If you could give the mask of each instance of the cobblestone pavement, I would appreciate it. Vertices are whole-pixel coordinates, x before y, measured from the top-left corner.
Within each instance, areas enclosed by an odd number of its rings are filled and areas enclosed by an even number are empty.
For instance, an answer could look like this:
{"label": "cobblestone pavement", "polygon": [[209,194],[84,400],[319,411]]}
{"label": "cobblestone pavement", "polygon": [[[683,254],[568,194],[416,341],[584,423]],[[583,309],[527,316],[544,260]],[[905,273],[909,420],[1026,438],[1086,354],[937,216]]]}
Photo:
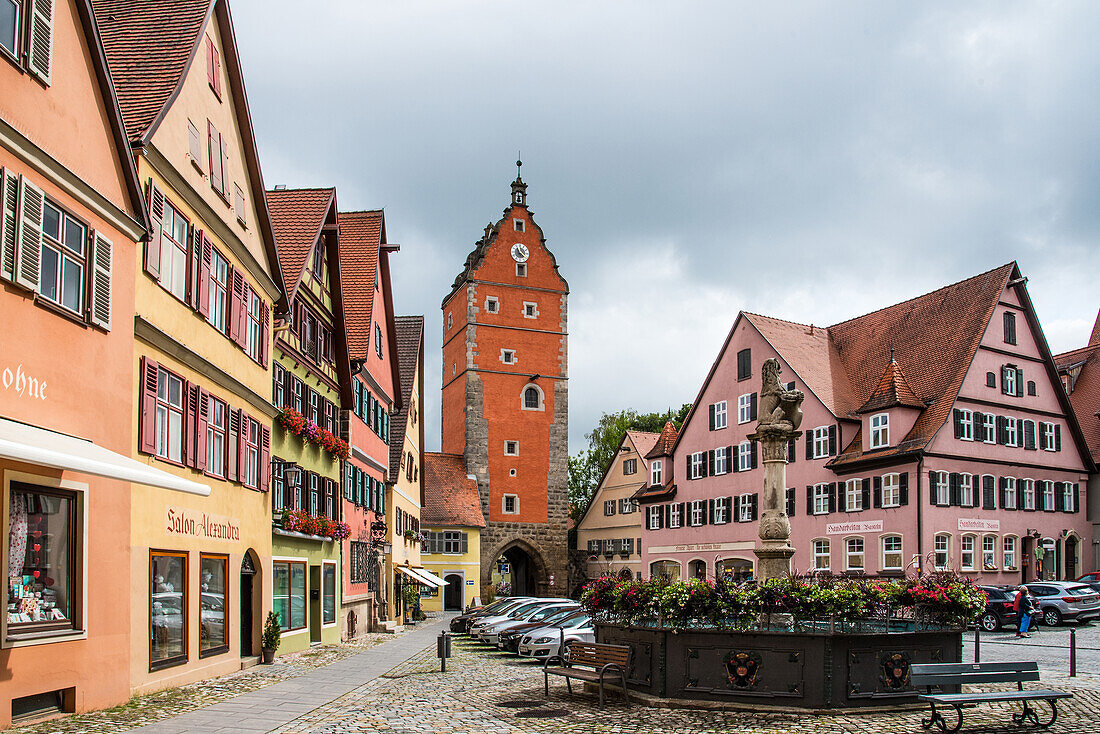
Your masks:
{"label": "cobblestone pavement", "polygon": [[369,634],[352,642],[312,647],[306,650],[277,657],[274,665],[258,665],[225,676],[135,697],[124,705],[104,710],[65,717],[26,727],[11,729],[12,734],[77,734],[124,731],[209,706],[279,682],[296,678],[394,638],[392,634]]}
{"label": "cobblestone pavement", "polygon": [[[635,704],[629,707],[612,696],[604,710],[599,709],[594,695],[567,695],[563,680],[551,681],[550,699],[544,698],[541,665],[492,651],[457,637],[446,674],[440,672],[434,648],[425,650],[383,676],[276,730],[280,734],[339,734],[360,732],[465,734],[589,732],[595,733],[650,732],[661,734],[733,733],[775,734],[791,732],[842,734],[923,732],[919,722],[925,711],[914,710],[886,713],[846,714],[801,714],[650,708]],[[1046,685],[1076,692],[1075,698],[1060,705],[1060,719],[1049,732],[1100,732],[1100,675],[1072,679],[1048,675]],[[964,732],[1021,732],[1010,724],[1009,706],[987,705],[967,711]]]}
{"label": "cobblestone pavement", "polygon": [[[1100,626],[1090,624],[1083,626],[1068,626],[1050,627],[1043,625],[1032,631],[1032,638],[1017,638],[1012,630],[990,633],[982,632],[980,636],[980,660],[986,661],[1036,660],[1044,677],[1053,674],[1066,675],[1069,671],[1070,645],[1071,632],[1075,632],[1077,652],[1077,671],[1100,672]],[[964,645],[963,660],[973,660],[973,647],[974,633],[972,629],[963,636]]]}

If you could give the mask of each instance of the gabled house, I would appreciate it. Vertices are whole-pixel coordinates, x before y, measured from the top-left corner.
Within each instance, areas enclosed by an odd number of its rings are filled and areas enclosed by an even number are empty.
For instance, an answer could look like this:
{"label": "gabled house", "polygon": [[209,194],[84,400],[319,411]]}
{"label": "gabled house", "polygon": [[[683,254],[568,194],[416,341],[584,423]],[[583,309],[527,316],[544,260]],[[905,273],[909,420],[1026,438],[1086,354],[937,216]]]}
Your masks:
{"label": "gabled house", "polygon": [[338,617],[341,592],[341,539],[333,526],[343,521],[341,486],[347,449],[335,439],[339,434],[340,405],[346,404],[350,372],[344,323],[336,192],[334,188],[290,189],[279,187],[266,194],[290,306],[290,319],[280,327],[275,341],[272,375],[272,402],[281,410],[272,437],[272,600],[283,630],[279,652],[292,652],[320,642],[338,642],[341,634]]}
{"label": "gabled house", "polygon": [[[1094,463],[1100,463],[1100,314],[1097,315],[1087,346],[1054,356],[1059,373],[1083,433]],[[1090,571],[1100,568],[1100,549],[1095,540],[1100,537],[1100,474],[1093,473],[1089,478],[1086,505],[1088,509],[1088,517],[1093,529],[1092,553],[1082,571]]]}
{"label": "gabled house", "polygon": [[625,569],[633,577],[641,578],[641,516],[634,494],[648,484],[649,462],[646,456],[656,445],[661,434],[641,431],[626,431],[577,525],[577,539],[576,550],[587,554],[585,571],[588,578],[621,573]]}
{"label": "gabled house", "polygon": [[671,450],[678,477],[675,495],[648,503],[657,529],[642,535],[651,574],[675,564],[691,575],[751,574],[757,536],[758,498],[763,482],[757,447],[747,438],[755,429],[761,364],[772,356],[781,362],[781,381],[804,392],[802,438],[788,445],[786,509],[791,518],[795,570],[888,576],[914,569],[952,568],[987,583],[1017,583],[1024,579],[1076,577],[1092,540],[1080,490],[1094,464],[1059,378],[1018,267],[1012,263],[885,309],[824,328],[747,313],[739,314]]}
{"label": "gabled house", "polygon": [[285,314],[287,305],[231,18],[226,0],[150,0],[140,3],[92,0],[146,205],[152,232],[134,258],[133,436],[132,455],[142,463],[210,486],[210,497],[184,496],[136,486],[132,495],[130,587],[132,594],[130,669],[133,692],[144,692],[239,670],[242,659],[258,655],[262,622],[271,605],[270,440],[276,410],[270,398],[273,314]]}
{"label": "gabled house", "polygon": [[466,473],[463,455],[428,452],[423,455],[424,481],[424,503],[421,516],[424,538],[421,551],[421,558],[426,569],[434,575],[443,579],[446,585],[441,588],[431,585],[423,585],[421,605],[425,611],[460,611],[475,603],[478,596],[477,582],[480,564],[480,533],[485,524],[475,477]]}

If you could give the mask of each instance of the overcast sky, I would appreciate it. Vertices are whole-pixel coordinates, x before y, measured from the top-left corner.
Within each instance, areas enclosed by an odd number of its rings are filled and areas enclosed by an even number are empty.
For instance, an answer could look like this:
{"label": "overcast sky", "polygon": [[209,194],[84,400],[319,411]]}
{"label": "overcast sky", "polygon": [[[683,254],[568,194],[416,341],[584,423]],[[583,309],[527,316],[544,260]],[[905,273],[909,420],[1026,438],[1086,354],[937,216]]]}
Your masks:
{"label": "overcast sky", "polygon": [[1100,7],[1092,3],[446,2],[235,0],[232,5],[266,185],[336,186],[341,209],[385,207],[389,240],[403,245],[393,262],[396,313],[426,315],[428,448],[439,448],[440,303],[486,223],[502,216],[521,149],[531,208],[570,287],[570,449],[576,451],[602,411],[661,410],[692,400],[739,309],[805,322],[831,324],[923,293],[1017,259],[1052,348],[1056,352],[1085,344],[1100,304],[1100,94]]}

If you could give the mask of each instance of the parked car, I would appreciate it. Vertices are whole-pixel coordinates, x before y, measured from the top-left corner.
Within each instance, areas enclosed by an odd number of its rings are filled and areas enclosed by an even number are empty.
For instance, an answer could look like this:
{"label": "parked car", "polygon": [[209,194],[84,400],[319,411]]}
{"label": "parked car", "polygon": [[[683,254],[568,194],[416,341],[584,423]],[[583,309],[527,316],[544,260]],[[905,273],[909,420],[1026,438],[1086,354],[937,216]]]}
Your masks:
{"label": "parked car", "polygon": [[528,612],[549,604],[572,601],[564,598],[542,598],[523,600],[510,607],[506,607],[496,614],[481,617],[475,620],[470,626],[470,638],[479,638],[481,631],[500,622],[512,619],[516,619]]}
{"label": "parked car", "polygon": [[586,614],[578,607],[568,607],[556,611],[550,616],[538,621],[530,621],[507,628],[498,634],[497,648],[509,652],[516,653],[521,639],[527,632],[544,627],[559,624],[575,616]]}
{"label": "parked car", "polygon": [[1100,582],[1100,571],[1096,571],[1084,574],[1076,579],[1077,582],[1091,584]]}
{"label": "parked car", "polygon": [[452,619],[451,624],[451,630],[454,632],[468,633],[472,622],[481,617],[489,614],[493,614],[503,609],[511,606],[521,599],[526,599],[526,597],[505,597],[464,614],[459,615]]}
{"label": "parked car", "polygon": [[1075,582],[1051,581],[1026,583],[1025,585],[1036,599],[1040,612],[1040,619],[1044,624],[1054,626],[1070,621],[1085,622],[1100,618],[1100,595],[1088,585]]}
{"label": "parked car", "polygon": [[574,611],[580,608],[576,602],[562,602],[536,605],[522,613],[510,614],[508,619],[486,627],[482,628],[479,634],[479,640],[484,643],[499,647],[499,633],[504,630],[531,621],[544,620],[549,616],[565,609]]}
{"label": "parked car", "polygon": [[977,623],[985,632],[993,632],[1005,627],[1015,626],[1019,615],[1013,608],[1016,592],[1016,587],[980,586],[978,587],[987,594],[987,603],[986,608],[978,617]]}
{"label": "parked car", "polygon": [[530,631],[522,638],[517,650],[520,656],[542,660],[561,654],[563,643],[566,648],[574,641],[595,642],[595,630],[590,616],[583,612],[563,623]]}

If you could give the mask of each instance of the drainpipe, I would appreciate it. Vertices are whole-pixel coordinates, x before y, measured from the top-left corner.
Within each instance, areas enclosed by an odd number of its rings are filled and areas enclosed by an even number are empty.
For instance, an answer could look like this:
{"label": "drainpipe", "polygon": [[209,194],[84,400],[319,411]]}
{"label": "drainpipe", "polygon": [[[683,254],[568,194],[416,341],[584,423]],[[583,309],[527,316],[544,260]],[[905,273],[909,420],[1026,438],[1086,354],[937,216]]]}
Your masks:
{"label": "drainpipe", "polygon": [[924,573],[924,565],[925,560],[923,552],[923,529],[922,516],[924,505],[922,498],[923,462],[923,453],[920,453],[917,464],[916,491],[917,514],[916,512],[917,530],[917,547],[921,573]]}

